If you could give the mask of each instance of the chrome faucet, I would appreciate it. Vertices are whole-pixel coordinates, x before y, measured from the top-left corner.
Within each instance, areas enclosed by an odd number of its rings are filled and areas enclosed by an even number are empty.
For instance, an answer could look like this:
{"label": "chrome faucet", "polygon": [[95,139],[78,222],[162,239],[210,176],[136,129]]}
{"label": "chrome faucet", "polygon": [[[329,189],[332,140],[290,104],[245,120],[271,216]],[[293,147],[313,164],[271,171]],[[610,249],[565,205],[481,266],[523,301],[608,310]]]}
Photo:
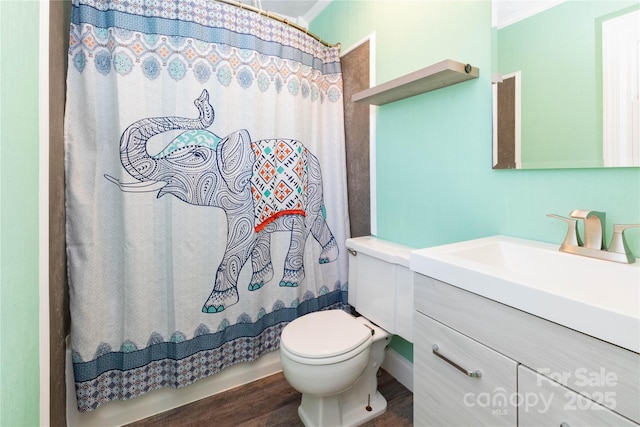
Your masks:
{"label": "chrome faucet", "polygon": [[582,210],[572,210],[569,215],[570,217],[582,220],[584,224],[584,247],[599,250],[604,249],[604,231],[606,214],[602,212]]}
{"label": "chrome faucet", "polygon": [[[547,216],[559,219],[565,221],[568,225],[568,230],[565,238],[559,249],[563,252],[623,263],[634,263],[636,259],[629,247],[624,236],[624,231],[630,228],[635,228],[640,227],[640,224],[614,225],[613,228],[614,232],[608,250],[604,244],[604,228],[606,215],[602,212],[583,210],[572,210],[567,218],[553,214],[548,214]],[[578,230],[577,224],[579,220],[583,221],[584,245]]]}

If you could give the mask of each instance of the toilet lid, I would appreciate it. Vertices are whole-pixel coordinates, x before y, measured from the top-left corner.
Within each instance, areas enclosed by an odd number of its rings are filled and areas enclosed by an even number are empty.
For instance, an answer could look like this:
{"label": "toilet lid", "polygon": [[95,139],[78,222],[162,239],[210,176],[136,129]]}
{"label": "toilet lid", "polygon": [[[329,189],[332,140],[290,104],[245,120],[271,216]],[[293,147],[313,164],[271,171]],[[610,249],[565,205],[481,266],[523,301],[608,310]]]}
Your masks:
{"label": "toilet lid", "polygon": [[295,319],[284,328],[281,338],[281,345],[295,355],[308,358],[324,358],[336,356],[351,351],[366,342],[372,335],[370,329],[350,315],[341,310],[328,310],[308,314]]}

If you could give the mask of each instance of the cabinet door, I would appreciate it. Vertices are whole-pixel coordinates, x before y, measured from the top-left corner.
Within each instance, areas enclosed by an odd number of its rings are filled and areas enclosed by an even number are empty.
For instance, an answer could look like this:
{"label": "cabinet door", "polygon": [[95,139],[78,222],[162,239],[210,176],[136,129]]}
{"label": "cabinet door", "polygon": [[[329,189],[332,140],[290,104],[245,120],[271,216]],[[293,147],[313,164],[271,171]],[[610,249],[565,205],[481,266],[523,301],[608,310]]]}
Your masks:
{"label": "cabinet door", "polygon": [[[517,421],[517,396],[516,387],[517,363],[510,359],[426,316],[415,312],[414,345],[414,422],[416,426],[468,426],[472,427],[487,426],[515,426]],[[480,377],[472,375],[476,372],[481,372]]]}
{"label": "cabinet door", "polygon": [[596,403],[603,403],[610,407],[615,407],[616,396],[614,392],[604,392],[597,390],[590,394],[586,392],[579,394],[520,364],[518,371],[518,377],[520,401],[518,415],[518,425],[522,427],[557,426],[567,427],[596,426],[611,426],[622,427],[639,425]]}

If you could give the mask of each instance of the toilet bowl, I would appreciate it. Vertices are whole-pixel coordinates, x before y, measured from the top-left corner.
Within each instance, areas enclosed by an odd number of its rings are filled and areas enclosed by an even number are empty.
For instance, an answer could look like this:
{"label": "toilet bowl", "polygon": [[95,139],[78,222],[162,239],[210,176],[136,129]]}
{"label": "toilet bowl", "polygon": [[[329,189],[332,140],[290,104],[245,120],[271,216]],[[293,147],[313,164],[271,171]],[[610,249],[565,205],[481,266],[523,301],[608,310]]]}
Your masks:
{"label": "toilet bowl", "polygon": [[[411,342],[411,319],[413,307],[412,290],[413,285],[408,266],[410,248],[371,237],[348,239],[346,247],[350,249],[349,274],[349,302],[362,316],[357,317],[340,310],[329,310],[310,313],[294,320],[283,329],[280,345],[280,356],[285,377],[292,387],[302,394],[301,404],[298,409],[299,416],[306,427],[358,426],[380,415],[386,410],[387,402],[377,389],[377,373],[384,359],[385,351],[393,335],[397,334]],[[393,297],[388,299],[390,289]],[[373,318],[379,319],[374,324]]]}

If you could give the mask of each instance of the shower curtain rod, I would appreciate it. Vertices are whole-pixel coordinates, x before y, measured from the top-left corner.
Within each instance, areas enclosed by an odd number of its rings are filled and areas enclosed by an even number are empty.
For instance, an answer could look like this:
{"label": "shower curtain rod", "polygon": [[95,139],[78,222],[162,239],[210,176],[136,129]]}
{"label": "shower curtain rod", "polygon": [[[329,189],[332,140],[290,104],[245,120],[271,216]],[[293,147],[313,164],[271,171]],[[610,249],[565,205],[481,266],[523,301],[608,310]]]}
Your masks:
{"label": "shower curtain rod", "polygon": [[333,47],[338,45],[336,44],[332,44],[325,41],[318,36],[309,31],[308,29],[294,23],[276,14],[271,13],[268,11],[264,10],[248,5],[242,3],[238,1],[232,0],[213,0],[218,2],[227,4],[242,8],[267,17],[278,21],[294,28],[305,33],[324,45],[328,47]]}

